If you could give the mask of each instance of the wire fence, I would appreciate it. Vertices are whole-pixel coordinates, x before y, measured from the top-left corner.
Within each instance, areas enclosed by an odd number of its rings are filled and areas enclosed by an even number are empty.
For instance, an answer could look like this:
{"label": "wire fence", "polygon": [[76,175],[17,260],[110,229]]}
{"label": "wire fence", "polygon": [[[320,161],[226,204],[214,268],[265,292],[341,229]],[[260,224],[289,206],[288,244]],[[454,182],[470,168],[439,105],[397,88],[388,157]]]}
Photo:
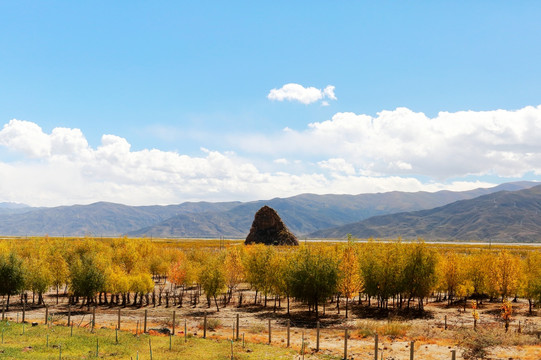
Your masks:
{"label": "wire fence", "polygon": [[[341,326],[329,325],[325,320],[321,321],[287,318],[283,316],[255,319],[240,311],[235,314],[221,315],[199,311],[199,315],[182,316],[176,310],[160,311],[160,315],[150,314],[149,309],[109,309],[98,312],[96,307],[86,308],[70,306],[66,309],[50,309],[46,307],[45,312],[41,312],[41,319],[31,316],[34,325],[53,327],[62,326],[78,331],[85,330],[90,334],[101,328],[115,329],[115,342],[118,342],[118,331],[128,332],[136,336],[147,334],[151,336],[169,336],[173,339],[187,342],[194,337],[232,341],[236,344],[258,343],[291,348],[297,351],[299,356],[309,353],[343,354],[343,359],[358,358],[372,358],[379,360],[378,356],[393,351],[387,337],[380,338],[375,330],[368,337],[363,331],[363,320],[344,322]],[[428,335],[435,328],[449,331],[473,327],[473,321],[453,318],[448,320],[446,316],[426,324]],[[523,323],[515,322],[511,325],[511,332],[539,332],[539,323],[532,320]],[[390,341],[403,347],[409,346],[410,359],[423,350],[412,341],[401,339]],[[20,311],[3,312],[2,320],[21,322],[30,320],[24,319]],[[494,319],[486,318],[478,321],[476,326],[503,326],[502,322]],[[455,350],[448,358],[461,358]],[[112,334],[104,341],[113,341]]]}

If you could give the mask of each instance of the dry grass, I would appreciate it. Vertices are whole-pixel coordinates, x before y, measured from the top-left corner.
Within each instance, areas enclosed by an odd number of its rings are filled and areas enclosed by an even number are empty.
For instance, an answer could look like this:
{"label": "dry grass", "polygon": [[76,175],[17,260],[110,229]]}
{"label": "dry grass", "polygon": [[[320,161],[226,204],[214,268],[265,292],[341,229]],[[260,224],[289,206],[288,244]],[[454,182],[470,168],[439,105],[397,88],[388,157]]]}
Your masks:
{"label": "dry grass", "polygon": [[393,338],[402,337],[406,336],[407,333],[411,326],[403,322],[395,321],[380,322],[371,320],[363,320],[356,323],[357,334],[361,337],[370,337],[376,334],[383,336],[387,336]]}
{"label": "dry grass", "polygon": [[470,328],[458,329],[455,333],[457,343],[464,349],[463,354],[464,359],[485,359],[489,353],[490,349],[500,346],[507,347],[513,347],[529,345],[539,345],[541,342],[536,336],[527,334],[521,334],[515,331],[506,332],[501,326],[486,326],[484,327],[479,327],[475,330]]}

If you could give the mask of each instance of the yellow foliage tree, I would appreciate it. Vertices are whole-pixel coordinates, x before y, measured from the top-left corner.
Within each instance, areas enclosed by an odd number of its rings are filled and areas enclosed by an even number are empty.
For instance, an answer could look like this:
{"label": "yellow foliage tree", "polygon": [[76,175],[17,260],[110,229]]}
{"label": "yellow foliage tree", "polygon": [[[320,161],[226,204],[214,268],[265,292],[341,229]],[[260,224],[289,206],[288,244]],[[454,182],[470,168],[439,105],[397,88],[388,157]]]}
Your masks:
{"label": "yellow foliage tree", "polygon": [[339,265],[339,276],[338,289],[341,294],[343,294],[346,299],[346,318],[348,318],[348,305],[349,299],[352,299],[358,292],[362,290],[362,279],[359,272],[358,262],[354,247],[350,244],[343,250],[341,261]]}
{"label": "yellow foliage tree", "polygon": [[238,247],[231,247],[227,249],[224,261],[224,268],[226,281],[226,285],[228,289],[227,300],[228,304],[231,300],[234,292],[240,283],[244,281],[245,274],[244,266],[242,261],[241,252]]}

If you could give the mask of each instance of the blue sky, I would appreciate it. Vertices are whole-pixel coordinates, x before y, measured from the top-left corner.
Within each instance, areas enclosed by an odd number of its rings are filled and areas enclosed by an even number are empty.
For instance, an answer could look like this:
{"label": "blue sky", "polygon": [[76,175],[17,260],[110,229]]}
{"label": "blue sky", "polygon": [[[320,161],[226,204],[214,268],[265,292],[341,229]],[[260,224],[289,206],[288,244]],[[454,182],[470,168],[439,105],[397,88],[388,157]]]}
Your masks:
{"label": "blue sky", "polygon": [[[354,193],[397,190],[409,191],[470,188],[520,179],[537,179],[541,169],[540,150],[541,118],[541,42],[540,3],[533,1],[460,1],[258,2],[29,1],[1,2],[0,7],[0,148],[0,200],[51,206],[104,200],[134,204],[173,203],[189,200],[250,200],[308,192]],[[299,92],[288,92],[286,84],[297,84]],[[318,99],[302,97],[310,87]],[[331,98],[322,92],[328,86],[334,87]],[[269,96],[274,88],[282,97]]]}

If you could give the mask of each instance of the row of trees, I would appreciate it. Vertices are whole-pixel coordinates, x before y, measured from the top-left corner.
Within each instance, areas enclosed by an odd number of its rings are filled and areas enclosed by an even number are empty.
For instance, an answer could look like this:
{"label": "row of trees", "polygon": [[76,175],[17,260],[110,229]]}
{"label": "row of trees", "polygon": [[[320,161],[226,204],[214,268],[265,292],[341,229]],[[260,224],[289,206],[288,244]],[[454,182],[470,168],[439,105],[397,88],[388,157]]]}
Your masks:
{"label": "row of trees", "polygon": [[516,253],[466,248],[458,251],[448,247],[436,248],[423,243],[381,242],[355,243],[351,241],[338,245],[313,244],[291,248],[281,248],[258,245],[184,250],[143,239],[121,239],[102,240],[91,239],[77,240],[49,239],[26,241],[0,241],[0,295],[5,295],[7,306],[11,296],[22,294],[20,298],[27,302],[31,292],[32,302],[43,303],[43,293],[51,290],[67,292],[72,303],[105,303],[119,305],[161,304],[163,294],[168,305],[171,296],[175,305],[181,305],[188,291],[194,304],[203,292],[210,308],[212,301],[219,312],[219,298],[222,304],[229,304],[236,293],[240,305],[247,284],[255,291],[254,302],[261,302],[266,307],[269,299],[274,300],[274,308],[286,300],[288,313],[291,298],[305,303],[319,316],[319,308],[330,300],[339,308],[341,299],[345,299],[347,317],[350,300],[367,301],[369,305],[374,301],[379,308],[417,306],[420,310],[428,297],[450,302],[472,298],[478,301],[521,296],[530,300],[530,308],[541,299],[541,253],[537,250]]}

